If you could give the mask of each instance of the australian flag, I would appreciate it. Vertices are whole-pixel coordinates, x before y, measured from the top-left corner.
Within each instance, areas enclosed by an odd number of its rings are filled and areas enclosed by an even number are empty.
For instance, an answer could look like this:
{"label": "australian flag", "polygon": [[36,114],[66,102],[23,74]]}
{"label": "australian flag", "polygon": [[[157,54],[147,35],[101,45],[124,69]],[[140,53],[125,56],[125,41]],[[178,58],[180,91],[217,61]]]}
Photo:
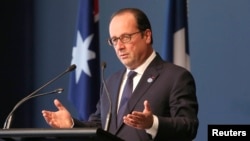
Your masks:
{"label": "australian flag", "polygon": [[71,64],[76,64],[77,67],[75,71],[71,73],[70,77],[69,92],[69,99],[73,104],[76,108],[79,115],[79,120],[87,120],[90,114],[95,111],[96,104],[99,98],[100,78],[100,66],[99,43],[99,17],[98,0],[79,0],[79,7],[77,23],[76,36],[75,42],[73,46],[72,55],[72,59]]}
{"label": "australian flag", "polygon": [[165,42],[163,46],[163,56],[165,60],[172,62],[189,70],[190,70],[190,59],[189,55],[190,55],[189,51],[188,32],[188,21],[187,0],[168,0],[167,7],[167,20],[166,24],[167,24],[165,32],[166,38]]}

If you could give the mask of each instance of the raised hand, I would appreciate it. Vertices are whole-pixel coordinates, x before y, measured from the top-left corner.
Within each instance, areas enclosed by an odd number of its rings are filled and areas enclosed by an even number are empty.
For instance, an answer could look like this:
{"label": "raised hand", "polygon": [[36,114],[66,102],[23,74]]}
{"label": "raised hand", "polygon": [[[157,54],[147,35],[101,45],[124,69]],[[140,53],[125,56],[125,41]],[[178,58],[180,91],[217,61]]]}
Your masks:
{"label": "raised hand", "polygon": [[71,128],[73,124],[72,118],[70,113],[69,112],[61,103],[58,99],[55,99],[54,101],[54,105],[57,107],[58,111],[52,111],[42,110],[42,113],[44,118],[49,125],[54,128]]}
{"label": "raised hand", "polygon": [[151,128],[151,127],[153,124],[153,114],[150,107],[149,103],[146,99],[144,102],[144,108],[143,112],[135,111],[134,111],[130,114],[127,115],[123,117],[124,121],[125,124],[132,127],[139,129],[147,129]]}

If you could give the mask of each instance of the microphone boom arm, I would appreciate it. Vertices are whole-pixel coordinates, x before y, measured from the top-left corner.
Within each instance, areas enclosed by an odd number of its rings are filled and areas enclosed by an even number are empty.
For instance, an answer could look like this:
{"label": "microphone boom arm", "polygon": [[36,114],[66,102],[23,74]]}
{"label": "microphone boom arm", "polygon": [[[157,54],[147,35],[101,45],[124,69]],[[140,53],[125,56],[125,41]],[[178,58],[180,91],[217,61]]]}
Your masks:
{"label": "microphone boom arm", "polygon": [[7,117],[5,121],[3,129],[9,129],[12,119],[12,116],[15,110],[22,104],[28,100],[32,98],[38,97],[39,96],[43,96],[56,93],[61,93],[63,92],[63,88],[60,88],[56,89],[52,91],[44,93],[33,95],[31,96],[29,95],[25,97],[16,104]]}
{"label": "microphone boom arm", "polygon": [[[27,96],[17,103],[10,113],[9,114],[6,119],[4,125],[3,129],[7,129],[11,126],[10,125],[12,118],[12,114],[14,113],[15,109],[17,109],[19,105],[26,101],[27,100],[31,98],[36,97],[35,93],[36,95],[39,91],[53,82],[63,76],[67,73],[76,69],[76,65],[74,64],[72,64],[72,65],[68,67],[65,71],[61,73],[45,84],[43,85],[39,88]],[[53,91],[52,91],[52,93],[57,93]]]}

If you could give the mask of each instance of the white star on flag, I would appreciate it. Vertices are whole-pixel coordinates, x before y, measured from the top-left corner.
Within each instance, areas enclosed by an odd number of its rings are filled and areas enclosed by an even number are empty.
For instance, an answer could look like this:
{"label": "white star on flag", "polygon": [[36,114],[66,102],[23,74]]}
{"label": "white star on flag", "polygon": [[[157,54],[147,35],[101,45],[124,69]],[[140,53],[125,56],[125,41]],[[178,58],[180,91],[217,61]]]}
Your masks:
{"label": "white star on flag", "polygon": [[82,37],[79,31],[77,31],[77,38],[76,45],[77,46],[73,47],[72,55],[72,59],[71,64],[76,64],[77,68],[76,69],[76,83],[78,83],[81,75],[82,71],[87,74],[87,75],[91,77],[91,73],[89,68],[88,61],[96,58],[96,53],[88,49],[90,44],[92,40],[94,35],[92,34],[90,35],[83,41]]}

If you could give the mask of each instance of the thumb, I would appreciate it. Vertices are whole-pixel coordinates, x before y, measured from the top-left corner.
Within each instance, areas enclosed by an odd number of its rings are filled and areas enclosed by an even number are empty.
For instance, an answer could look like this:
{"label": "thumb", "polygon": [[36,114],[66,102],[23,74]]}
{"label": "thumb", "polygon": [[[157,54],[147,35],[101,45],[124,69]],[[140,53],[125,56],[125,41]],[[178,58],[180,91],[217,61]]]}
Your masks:
{"label": "thumb", "polygon": [[151,108],[149,103],[146,99],[144,102],[144,112],[151,112]]}
{"label": "thumb", "polygon": [[65,110],[66,109],[57,98],[56,100],[55,98],[54,103],[55,107],[56,106],[58,110]]}

